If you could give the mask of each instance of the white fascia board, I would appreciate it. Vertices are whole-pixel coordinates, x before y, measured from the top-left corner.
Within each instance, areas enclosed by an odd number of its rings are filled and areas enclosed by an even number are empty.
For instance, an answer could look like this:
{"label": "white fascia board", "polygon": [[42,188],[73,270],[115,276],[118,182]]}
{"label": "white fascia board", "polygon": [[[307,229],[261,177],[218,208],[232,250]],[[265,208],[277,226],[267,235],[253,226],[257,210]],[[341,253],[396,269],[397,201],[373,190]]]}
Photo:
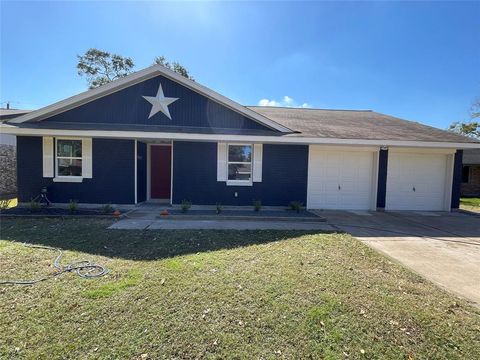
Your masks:
{"label": "white fascia board", "polygon": [[378,146],[420,148],[441,148],[464,149],[480,149],[480,143],[433,142],[425,141],[376,140],[357,139],[319,138],[284,136],[264,136],[242,135],[208,134],[156,132],[126,131],[84,130],[43,129],[21,128],[9,125],[0,125],[0,133],[23,136],[61,136],[84,137],[129,139],[146,140],[206,141],[209,142],[234,142],[290,144],[297,144],[305,145],[314,144],[335,145]]}
{"label": "white fascia board", "polygon": [[82,105],[121,90],[130,86],[158,75],[154,73],[152,67],[142,70],[131,74],[131,75],[118,79],[107,84],[94,89],[89,90],[57,102],[29,113],[13,119],[7,122],[14,124],[17,123],[23,123],[29,121],[39,121]]}
{"label": "white fascia board", "polygon": [[10,120],[9,123],[16,124],[31,121],[40,121],[44,119],[69,110],[126,88],[159,75],[162,75],[222,105],[261,124],[278,131],[283,132],[293,132],[292,130],[252,110],[247,108],[224,96],[208,88],[182,76],[169,69],[159,65],[152,66],[111,82],[95,89],[92,89],[42,108]]}

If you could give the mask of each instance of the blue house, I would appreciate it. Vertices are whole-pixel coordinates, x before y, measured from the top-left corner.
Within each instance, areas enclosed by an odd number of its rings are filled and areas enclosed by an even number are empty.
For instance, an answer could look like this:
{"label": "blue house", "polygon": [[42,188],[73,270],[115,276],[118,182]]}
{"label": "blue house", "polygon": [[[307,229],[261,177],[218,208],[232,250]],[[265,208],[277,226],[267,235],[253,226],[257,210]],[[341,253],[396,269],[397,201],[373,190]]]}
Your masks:
{"label": "blue house", "polygon": [[11,120],[1,126],[2,132],[17,135],[18,197],[20,202],[28,202],[37,195],[43,187],[47,187],[50,201],[61,204],[73,199],[85,204],[135,204],[151,201],[179,204],[184,198],[195,204],[251,205],[255,199],[268,206],[284,206],[293,201],[301,201],[310,209],[415,210],[446,211],[458,207],[462,172],[462,149],[479,148],[480,144],[474,140],[427,126],[370,111],[355,111],[243,106],[158,64],[108,84],[61,101]]}

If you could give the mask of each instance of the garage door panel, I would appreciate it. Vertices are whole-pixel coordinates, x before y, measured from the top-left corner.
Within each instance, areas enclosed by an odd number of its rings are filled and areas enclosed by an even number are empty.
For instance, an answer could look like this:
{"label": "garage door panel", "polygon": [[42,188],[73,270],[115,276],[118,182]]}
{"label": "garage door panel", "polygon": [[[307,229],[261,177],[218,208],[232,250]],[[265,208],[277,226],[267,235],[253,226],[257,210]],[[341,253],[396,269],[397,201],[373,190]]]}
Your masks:
{"label": "garage door panel", "polygon": [[338,190],[338,185],[336,181],[335,182],[325,183],[327,184],[322,184],[321,189],[327,192],[328,193],[337,192]]}
{"label": "garage door panel", "polygon": [[335,163],[329,164],[330,163],[326,163],[326,167],[327,166],[329,167],[324,170],[325,176],[330,177],[338,177],[340,173],[340,169],[336,168],[333,168],[334,165],[335,167]]}
{"label": "garage door panel", "polygon": [[440,211],[444,210],[446,186],[447,156],[444,154],[427,154],[405,153],[396,153],[394,152],[389,155],[387,175],[386,209],[391,210],[413,210]]}
{"label": "garage door panel", "polygon": [[308,192],[307,207],[313,209],[372,209],[373,176],[373,152],[359,151],[327,151],[315,146],[310,146],[308,185]]}
{"label": "garage door panel", "polygon": [[[342,183],[342,187],[341,189],[343,193],[354,193],[355,191],[356,185],[354,181],[350,180],[343,180]],[[337,189],[338,191],[338,186]],[[361,190],[360,188],[359,190]]]}
{"label": "garage door panel", "polygon": [[342,171],[341,176],[344,180],[347,179],[353,180],[357,178],[358,176],[358,172],[353,169],[344,169],[344,171]]}

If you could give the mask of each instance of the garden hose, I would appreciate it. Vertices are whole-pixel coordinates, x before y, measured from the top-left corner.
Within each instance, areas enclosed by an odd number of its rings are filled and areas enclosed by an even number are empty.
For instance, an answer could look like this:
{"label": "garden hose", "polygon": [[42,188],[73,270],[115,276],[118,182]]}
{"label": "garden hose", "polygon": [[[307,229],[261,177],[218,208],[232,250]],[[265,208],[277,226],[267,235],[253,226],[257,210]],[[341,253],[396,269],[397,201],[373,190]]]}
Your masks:
{"label": "garden hose", "polygon": [[109,270],[104,266],[84,260],[73,262],[64,266],[60,265],[61,258],[63,257],[63,253],[62,249],[45,246],[35,245],[24,243],[25,247],[55,251],[58,253],[53,262],[53,266],[55,267],[56,271],[48,275],[41,278],[30,280],[0,280],[0,285],[4,285],[8,284],[15,285],[32,285],[55,277],[68,272],[74,272],[79,276],[86,279],[89,279],[101,277],[109,273]]}

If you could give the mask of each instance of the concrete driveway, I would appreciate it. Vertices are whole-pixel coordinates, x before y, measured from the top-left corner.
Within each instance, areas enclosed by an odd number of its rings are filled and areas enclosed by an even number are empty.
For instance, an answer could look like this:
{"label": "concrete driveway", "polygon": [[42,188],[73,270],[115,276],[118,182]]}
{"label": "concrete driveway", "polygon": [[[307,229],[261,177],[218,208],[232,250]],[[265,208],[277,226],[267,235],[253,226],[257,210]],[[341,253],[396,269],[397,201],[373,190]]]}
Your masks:
{"label": "concrete driveway", "polygon": [[462,213],[393,212],[387,212],[383,213],[322,211],[318,214],[327,218],[327,224],[351,234],[375,249],[402,263],[417,273],[442,287],[475,303],[480,306],[480,216],[476,216]]}

